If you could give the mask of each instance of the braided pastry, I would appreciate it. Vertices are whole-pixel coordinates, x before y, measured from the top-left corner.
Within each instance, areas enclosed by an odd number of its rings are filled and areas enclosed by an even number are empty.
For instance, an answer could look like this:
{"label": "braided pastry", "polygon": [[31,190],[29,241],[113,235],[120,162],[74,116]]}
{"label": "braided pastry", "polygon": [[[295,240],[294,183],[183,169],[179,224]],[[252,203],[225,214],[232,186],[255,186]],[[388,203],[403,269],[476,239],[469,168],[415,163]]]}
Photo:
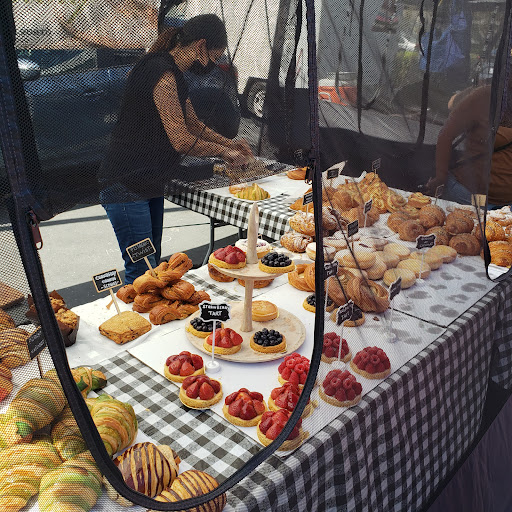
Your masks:
{"label": "braided pastry", "polygon": [[489,247],[491,255],[491,263],[503,267],[508,267],[512,266],[512,244],[504,241],[493,241],[489,243]]}
{"label": "braided pastry", "polygon": [[158,305],[165,305],[170,302],[159,295],[148,293],[143,294],[139,294],[135,297],[134,302],[132,307],[134,311],[141,312],[149,312],[153,308]]}
{"label": "braided pastry", "polygon": [[133,284],[128,284],[123,286],[117,290],[116,295],[121,301],[127,304],[131,303],[135,300],[134,299],[137,294],[134,287],[133,288]]}
{"label": "braided pastry", "polygon": [[0,403],[11,393],[13,388],[12,377],[12,372],[7,366],[0,364]]}
{"label": "braided pastry", "polygon": [[180,319],[180,313],[177,308],[176,301],[175,303],[164,305],[158,305],[151,309],[149,315],[149,319],[152,324],[157,325],[161,325],[169,322],[175,320]]}
{"label": "braided pastry", "polygon": [[430,204],[431,202],[431,198],[419,192],[414,192],[416,193],[411,194],[408,199],[407,204],[415,208],[421,209],[423,207]]}
{"label": "braided pastry", "polygon": [[311,288],[305,280],[304,275],[305,268],[310,265],[304,264],[297,264],[294,270],[288,273],[288,282],[295,288],[302,291],[311,292],[315,292],[315,287]]}
{"label": "braided pastry", "polygon": [[193,264],[192,260],[184,253],[174,253],[170,258],[168,262],[168,266],[167,270],[172,270],[176,271],[180,273],[180,278],[189,270],[192,268]]}
{"label": "braided pastry", "polygon": [[292,252],[300,253],[304,253],[306,249],[307,245],[313,241],[313,237],[299,233],[295,231],[289,231],[280,237],[280,241],[281,245],[288,250]]}
{"label": "braided pastry", "polygon": [[446,216],[442,208],[438,207],[440,206],[430,204],[421,208],[419,214],[419,222],[426,230],[435,226],[441,226],[445,223]]}
{"label": "braided pastry", "polygon": [[298,211],[294,216],[290,217],[288,221],[290,225],[293,230],[308,236],[315,237],[315,232],[314,215]]}
{"label": "braided pastry", "polygon": [[362,311],[367,312],[373,311],[379,314],[389,308],[390,303],[388,293],[384,287],[372,281],[366,281],[359,277],[355,277],[348,281],[346,289],[347,294]]}
{"label": "braided pastry", "polygon": [[184,280],[179,280],[169,287],[166,287],[161,290],[161,295],[165,298],[172,301],[185,301],[191,297],[194,294],[195,290],[194,286],[190,283]]}
{"label": "braided pastry", "polygon": [[392,213],[398,210],[406,205],[407,201],[402,195],[388,188],[383,194],[384,202],[388,212]]}
{"label": "braided pastry", "polygon": [[392,231],[397,232],[402,224],[407,221],[412,220],[408,214],[404,211],[397,211],[390,214],[387,220],[387,225]]}
{"label": "braided pastry", "polygon": [[0,331],[0,360],[3,365],[11,369],[28,363],[30,359],[27,342],[29,335],[26,331],[20,328],[11,328]]}
{"label": "braided pastry", "polygon": [[469,233],[462,233],[454,236],[450,239],[449,246],[456,250],[458,254],[472,256],[479,254],[481,245],[477,238],[473,235]]}
{"label": "braided pastry", "polygon": [[446,218],[446,223],[445,228],[451,235],[455,235],[463,233],[472,233],[474,226],[474,222],[472,218],[463,214],[452,212]]}
{"label": "braided pastry", "polygon": [[0,309],[0,331],[7,328],[15,328],[16,326],[14,321],[10,315],[6,312],[4,310]]}
{"label": "braided pastry", "polygon": [[[168,262],[163,262],[153,269],[154,276],[167,286],[177,281],[181,278],[183,274],[178,270],[170,268]],[[152,274],[151,270],[147,270],[144,274],[151,276]]]}
{"label": "braided pastry", "polygon": [[197,290],[199,291],[196,291],[188,298],[186,302],[189,304],[193,305],[197,305],[204,301],[210,301],[211,299],[210,295],[205,291],[201,290]]}
{"label": "braided pastry", "polygon": [[422,225],[418,222],[414,220],[409,220],[404,222],[399,226],[398,230],[399,238],[406,241],[415,241],[418,236],[425,234],[425,230]]}
{"label": "braided pastry", "polygon": [[[491,220],[487,220],[485,227],[485,235],[488,242],[501,241],[505,241],[507,237],[506,236],[505,230],[501,225],[496,222]],[[479,225],[476,225],[472,232],[481,243],[482,240],[481,229]]]}
{"label": "braided pastry", "polygon": [[199,307],[196,305],[185,303],[176,302],[172,304],[176,304],[178,311],[180,315],[179,319],[184,319],[199,310]]}
{"label": "braided pastry", "polygon": [[139,294],[158,293],[160,289],[166,286],[166,283],[155,277],[150,274],[144,274],[136,278],[133,283],[133,287],[136,293]]}
{"label": "braided pastry", "polygon": [[441,226],[435,226],[435,227],[428,229],[426,232],[427,235],[431,234],[435,234],[436,238],[435,243],[435,245],[448,245],[450,240],[451,236],[445,228]]}

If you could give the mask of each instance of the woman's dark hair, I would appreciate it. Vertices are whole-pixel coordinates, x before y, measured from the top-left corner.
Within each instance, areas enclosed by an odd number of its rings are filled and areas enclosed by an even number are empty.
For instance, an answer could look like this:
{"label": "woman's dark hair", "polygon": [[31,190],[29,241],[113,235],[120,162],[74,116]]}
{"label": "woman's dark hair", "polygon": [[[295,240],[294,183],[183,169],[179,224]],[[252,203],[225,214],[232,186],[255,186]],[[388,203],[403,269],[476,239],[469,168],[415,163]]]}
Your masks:
{"label": "woman's dark hair", "polygon": [[202,14],[194,17],[188,20],[181,28],[172,27],[164,29],[149,50],[148,53],[164,51],[169,51],[175,47],[179,43],[183,46],[187,46],[193,42],[202,39],[206,39],[206,47],[208,50],[224,48],[227,46],[227,34],[224,24],[220,18],[214,14]]}

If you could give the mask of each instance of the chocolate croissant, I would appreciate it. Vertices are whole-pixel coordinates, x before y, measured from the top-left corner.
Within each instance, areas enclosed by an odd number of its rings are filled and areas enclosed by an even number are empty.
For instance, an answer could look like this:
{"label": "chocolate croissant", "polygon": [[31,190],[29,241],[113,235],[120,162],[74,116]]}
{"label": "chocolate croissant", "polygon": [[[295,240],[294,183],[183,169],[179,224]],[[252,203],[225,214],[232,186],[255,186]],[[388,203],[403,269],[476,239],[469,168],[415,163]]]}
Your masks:
{"label": "chocolate croissant", "polygon": [[127,284],[117,290],[116,295],[120,300],[127,304],[133,302],[137,293],[134,288],[133,284]]}
{"label": "chocolate croissant", "polygon": [[[149,292],[144,294],[139,294],[135,297],[133,309],[138,312],[149,312],[153,308],[158,305],[164,305],[168,304],[168,300],[163,298],[159,295],[150,294]],[[139,309],[135,309],[136,306]]]}
{"label": "chocolate croissant", "polygon": [[187,303],[193,305],[197,305],[204,301],[208,301],[212,300],[208,293],[202,290],[198,290],[200,291],[196,291],[187,299]]}
{"label": "chocolate croissant", "polygon": [[473,235],[469,233],[462,233],[454,236],[450,239],[449,246],[456,250],[458,254],[472,256],[479,254],[481,245],[477,238]]}
{"label": "chocolate croissant", "polygon": [[195,290],[194,286],[188,282],[183,280],[179,280],[170,287],[166,287],[161,290],[161,293],[163,297],[172,301],[185,301],[191,297],[194,294]]}
{"label": "chocolate croissant", "polygon": [[149,319],[152,324],[157,325],[161,325],[181,318],[181,315],[179,311],[176,303],[172,303],[174,304],[158,305],[151,309],[149,313]]}

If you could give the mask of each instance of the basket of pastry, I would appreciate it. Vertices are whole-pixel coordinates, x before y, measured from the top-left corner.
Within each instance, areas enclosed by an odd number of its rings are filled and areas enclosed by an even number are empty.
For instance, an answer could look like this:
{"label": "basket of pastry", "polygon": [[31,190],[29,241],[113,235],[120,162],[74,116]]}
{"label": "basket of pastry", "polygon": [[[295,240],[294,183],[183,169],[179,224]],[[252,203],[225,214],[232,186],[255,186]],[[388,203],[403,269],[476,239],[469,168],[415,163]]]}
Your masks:
{"label": "basket of pastry", "polygon": [[[76,341],[76,337],[78,332],[80,317],[66,306],[66,304],[63,298],[58,292],[54,290],[48,295],[60,330],[66,347],[73,345]],[[39,319],[32,296],[28,295],[27,300],[29,307],[28,311],[25,314],[30,321],[36,325],[39,325]]]}

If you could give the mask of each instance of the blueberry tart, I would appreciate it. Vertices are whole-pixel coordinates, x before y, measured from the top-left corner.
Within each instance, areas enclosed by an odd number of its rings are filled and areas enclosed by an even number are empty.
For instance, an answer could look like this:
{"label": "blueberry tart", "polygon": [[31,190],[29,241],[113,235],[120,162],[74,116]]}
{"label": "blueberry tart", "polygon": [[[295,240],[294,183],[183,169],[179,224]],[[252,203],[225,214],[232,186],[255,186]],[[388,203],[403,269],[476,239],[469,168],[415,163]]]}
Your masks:
{"label": "blueberry tart", "polygon": [[274,353],[286,351],[286,340],[284,335],[273,329],[264,328],[264,329],[255,333],[250,340],[250,347],[257,352],[266,353]]}
{"label": "blueberry tart", "polygon": [[[199,317],[195,317],[187,324],[186,329],[187,331],[195,336],[202,338],[206,338],[210,334],[213,332],[213,321],[205,321]],[[219,329],[224,326],[218,321],[216,328]]]}
{"label": "blueberry tart", "polygon": [[[304,300],[303,305],[304,309],[308,311],[315,312],[316,310],[316,298],[315,294],[311,294]],[[333,310],[335,308],[335,304],[331,298],[327,296],[325,311],[329,312]]]}
{"label": "blueberry tart", "polygon": [[265,272],[270,273],[285,273],[294,270],[295,265],[289,257],[284,254],[275,252],[271,252],[260,259],[258,263],[259,269]]}

